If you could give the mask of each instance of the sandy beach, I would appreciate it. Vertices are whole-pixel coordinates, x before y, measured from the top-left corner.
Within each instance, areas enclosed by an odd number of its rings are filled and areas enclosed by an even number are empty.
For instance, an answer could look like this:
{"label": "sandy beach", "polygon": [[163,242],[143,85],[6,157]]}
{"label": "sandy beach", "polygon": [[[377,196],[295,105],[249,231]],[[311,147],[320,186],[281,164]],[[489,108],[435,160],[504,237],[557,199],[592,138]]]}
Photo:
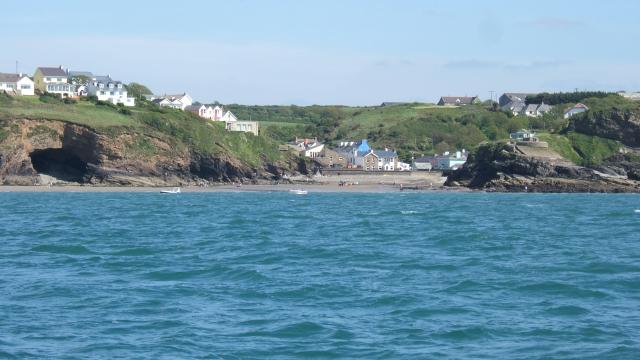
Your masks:
{"label": "sandy beach", "polygon": [[[371,184],[361,185],[342,186],[331,184],[282,184],[278,185],[244,185],[240,186],[230,185],[217,185],[206,187],[199,187],[193,186],[181,187],[181,193],[188,193],[227,192],[288,192],[293,189],[301,189],[306,190],[310,193],[326,193],[333,192],[356,193],[381,193],[407,191],[415,191],[415,189],[404,187],[402,191],[399,185],[375,185]],[[120,192],[140,192],[157,193],[171,187],[130,187],[96,186],[68,185],[66,186],[0,186],[0,193],[4,193],[13,192],[17,193],[40,192],[85,192],[89,193]],[[455,191],[439,187],[421,188],[417,191]]]}
{"label": "sandy beach", "polygon": [[[372,193],[410,191],[461,191],[457,189],[448,189],[443,187],[444,179],[440,173],[415,172],[411,174],[385,175],[368,174],[363,175],[320,176],[311,178],[303,177],[293,178],[293,183],[275,184],[244,184],[240,186],[233,184],[213,184],[207,187],[195,186],[181,186],[182,193],[227,192],[287,192],[293,189],[304,189],[311,193],[328,192],[363,193]],[[35,186],[0,186],[0,192],[146,192],[158,192],[172,187],[105,186],[95,185],[66,184],[50,186],[45,185]]]}

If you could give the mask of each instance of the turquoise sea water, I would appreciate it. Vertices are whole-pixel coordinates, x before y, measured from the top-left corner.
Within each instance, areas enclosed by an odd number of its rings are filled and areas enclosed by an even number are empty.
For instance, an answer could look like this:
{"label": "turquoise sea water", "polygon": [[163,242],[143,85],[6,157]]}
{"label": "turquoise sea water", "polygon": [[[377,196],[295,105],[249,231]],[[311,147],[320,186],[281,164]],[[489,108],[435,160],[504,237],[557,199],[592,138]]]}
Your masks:
{"label": "turquoise sea water", "polygon": [[167,195],[135,193],[0,194],[0,358],[99,358],[295,359],[300,358],[428,359],[461,358],[508,359],[640,359],[640,195],[445,194],[314,194],[299,196],[282,193],[220,193]]}

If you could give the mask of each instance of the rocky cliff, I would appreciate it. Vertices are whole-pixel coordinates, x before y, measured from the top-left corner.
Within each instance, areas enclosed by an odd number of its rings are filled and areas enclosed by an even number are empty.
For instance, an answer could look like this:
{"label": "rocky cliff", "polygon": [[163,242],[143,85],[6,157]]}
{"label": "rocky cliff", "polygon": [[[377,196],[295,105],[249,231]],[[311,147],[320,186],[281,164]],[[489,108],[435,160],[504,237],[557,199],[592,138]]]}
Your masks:
{"label": "rocky cliff", "polygon": [[636,109],[624,109],[615,108],[611,109],[591,112],[573,118],[569,124],[567,130],[570,131],[575,131],[583,134],[616,140],[630,147],[640,147],[640,110]]}
{"label": "rocky cliff", "polygon": [[60,121],[17,119],[0,122],[0,184],[11,184],[30,185],[44,181],[59,181],[86,184],[153,186],[194,184],[208,182],[251,181],[255,182],[279,179],[282,174],[292,174],[307,173],[307,162],[293,155],[283,154],[280,160],[272,161],[265,159],[258,165],[245,163],[229,152],[210,154],[195,151],[187,146],[178,146],[168,137],[155,137],[140,134],[130,129],[120,129],[111,133],[100,132],[85,126]]}
{"label": "rocky cliff", "polygon": [[549,158],[527,156],[520,151],[517,146],[506,143],[492,143],[481,145],[469,158],[466,165],[449,176],[445,186],[462,186],[480,190],[506,192],[640,192],[640,184],[637,177],[637,169],[628,164],[624,166],[612,159],[610,163],[604,164],[597,169],[578,166],[563,160],[553,160]]}

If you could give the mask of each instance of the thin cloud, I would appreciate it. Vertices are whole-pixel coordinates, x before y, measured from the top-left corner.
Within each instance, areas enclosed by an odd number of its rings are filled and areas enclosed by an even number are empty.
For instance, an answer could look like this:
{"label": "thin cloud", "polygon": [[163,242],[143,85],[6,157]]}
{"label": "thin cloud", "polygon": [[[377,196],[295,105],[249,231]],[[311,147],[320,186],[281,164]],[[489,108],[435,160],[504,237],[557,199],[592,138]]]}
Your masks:
{"label": "thin cloud", "polygon": [[570,19],[548,16],[550,17],[543,17],[535,19],[524,23],[527,25],[541,28],[550,29],[575,29],[582,28],[586,27],[586,24],[580,21]]}
{"label": "thin cloud", "polygon": [[489,69],[504,70],[536,70],[556,68],[570,64],[569,62],[560,60],[548,60],[536,61],[525,63],[509,63],[497,61],[470,59],[458,60],[448,62],[444,64],[444,67],[448,69],[463,70],[485,70]]}

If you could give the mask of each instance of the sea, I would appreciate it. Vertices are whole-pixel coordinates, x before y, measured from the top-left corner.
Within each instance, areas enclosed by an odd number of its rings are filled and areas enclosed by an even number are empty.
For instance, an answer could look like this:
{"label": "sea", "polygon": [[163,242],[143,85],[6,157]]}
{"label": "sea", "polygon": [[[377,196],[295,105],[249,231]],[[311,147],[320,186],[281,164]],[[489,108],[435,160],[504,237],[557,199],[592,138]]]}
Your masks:
{"label": "sea", "polygon": [[0,358],[5,359],[640,359],[640,195],[606,194],[375,193],[310,193],[306,196],[286,193],[184,193],[170,196],[156,193],[0,193]]}

